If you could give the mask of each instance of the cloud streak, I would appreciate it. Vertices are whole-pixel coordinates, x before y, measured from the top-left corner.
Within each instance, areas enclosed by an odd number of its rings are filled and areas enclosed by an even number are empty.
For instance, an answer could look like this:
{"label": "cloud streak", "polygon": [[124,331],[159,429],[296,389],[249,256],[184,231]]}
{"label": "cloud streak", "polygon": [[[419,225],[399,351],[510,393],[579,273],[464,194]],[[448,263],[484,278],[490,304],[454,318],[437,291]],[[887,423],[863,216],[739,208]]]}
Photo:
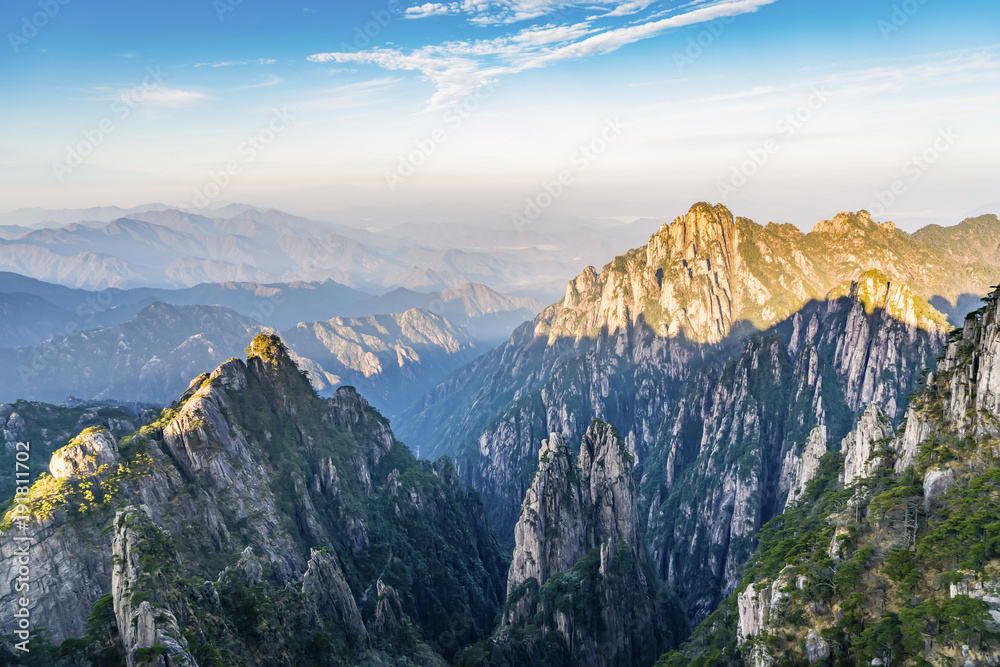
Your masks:
{"label": "cloud streak", "polygon": [[192,105],[207,101],[211,98],[206,95],[196,91],[170,88],[159,85],[147,88],[143,87],[122,91],[114,98],[127,103],[140,103],[146,106],[157,106],[173,108]]}
{"label": "cloud streak", "polygon": [[[399,48],[375,48],[358,52],[329,52],[310,55],[307,60],[318,63],[330,62],[373,65],[386,70],[416,72],[437,89],[428,102],[428,110],[448,107],[467,97],[479,86],[497,81],[501,77],[564,62],[608,54],[630,44],[661,35],[671,30],[714,20],[753,12],[778,0],[713,0],[689,6],[686,11],[666,17],[654,16],[622,23],[620,18],[642,12],[652,4],[643,0],[631,0],[624,2],[599,1],[598,5],[613,5],[607,12],[573,23],[552,23],[523,29],[486,40],[458,40],[406,50]],[[429,3],[408,9],[420,17],[460,11],[476,11],[471,21],[481,23],[508,23],[549,14],[578,5],[550,0],[465,0],[460,4]],[[586,6],[593,11],[594,2]]]}
{"label": "cloud streak", "polygon": [[269,65],[278,62],[274,59],[261,58],[259,59],[244,61],[224,61],[211,63],[205,62],[195,64],[194,67],[198,68],[203,67],[211,67],[213,68],[235,66],[256,65]]}

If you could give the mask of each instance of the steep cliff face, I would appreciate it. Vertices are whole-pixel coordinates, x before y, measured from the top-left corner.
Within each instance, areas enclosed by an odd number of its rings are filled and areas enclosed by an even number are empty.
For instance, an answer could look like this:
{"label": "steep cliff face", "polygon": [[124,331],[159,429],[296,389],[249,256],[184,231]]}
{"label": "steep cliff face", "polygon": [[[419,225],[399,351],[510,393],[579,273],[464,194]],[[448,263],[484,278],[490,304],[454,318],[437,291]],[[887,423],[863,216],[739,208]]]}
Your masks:
{"label": "steep cliff face", "polygon": [[955,331],[949,336],[944,353],[935,371],[927,374],[925,391],[915,398],[907,412],[906,426],[901,441],[897,469],[903,469],[917,462],[920,447],[937,431],[948,428],[977,437],[993,437],[1000,433],[1000,428],[994,415],[1000,414],[1000,326],[997,322],[995,306],[997,299],[995,291],[988,298],[987,305],[974,313],[965,321],[963,328]]}
{"label": "steep cliff face", "polygon": [[801,498],[807,485],[813,478],[819,468],[821,459],[828,449],[827,431],[823,424],[814,428],[799,453],[795,447],[788,450],[782,463],[780,478],[779,495],[785,495],[785,507]]}
{"label": "steep cliff face", "polygon": [[984,307],[970,315],[962,328],[950,333],[945,351],[906,411],[906,423],[897,431],[879,404],[870,404],[841,446],[842,451],[825,454],[802,500],[763,528],[760,547],[750,561],[739,590],[697,632],[683,649],[663,658],[662,665],[680,665],[697,658],[726,654],[729,660],[763,664],[854,660],[859,664],[992,664],[1000,658],[1000,599],[996,595],[1000,558],[1000,529],[994,520],[1000,510],[1000,475],[997,467],[999,410],[995,398],[993,361],[1000,350],[997,320],[1000,293],[993,292]]}
{"label": "steep cliff face", "polygon": [[660,590],[639,539],[633,460],[614,427],[595,419],[586,433],[577,458],[572,454],[559,434],[553,433],[540,450],[538,470],[524,498],[517,528],[513,561],[508,574],[508,593],[502,622],[492,640],[472,651],[473,657],[485,653],[482,664],[650,665],[665,646],[675,645],[686,632],[684,615],[675,597]]}
{"label": "steep cliff face", "polygon": [[[175,616],[166,608],[152,605],[142,597],[148,597],[147,589],[152,582],[142,560],[145,552],[140,543],[147,539],[156,540],[159,536],[148,534],[159,530],[133,506],[117,513],[114,520],[112,594],[119,634],[128,667],[147,665],[154,667],[170,667],[174,665],[190,665],[194,667],[198,664],[188,651],[188,642],[183,638]],[[154,563],[153,567],[162,567],[160,563]]]}
{"label": "steep cliff face", "polygon": [[[658,441],[642,464],[642,501],[651,556],[662,578],[675,587],[694,621],[702,620],[740,583],[741,567],[756,545],[756,534],[765,523],[801,497],[829,447],[846,437],[864,397],[877,397],[896,412],[919,380],[921,360],[932,358],[944,337],[943,319],[906,288],[884,281],[880,273],[869,272],[792,318],[790,335],[749,339],[742,356],[727,363],[719,375],[707,368],[692,378],[666,420]],[[871,424],[869,429],[893,430],[890,418],[883,424]]]}
{"label": "steep cliff face", "polygon": [[[912,389],[917,374],[932,364],[949,328],[946,319],[905,284],[892,281],[882,271],[869,270],[857,279],[834,290],[828,297],[826,330],[820,338],[820,345],[832,350],[833,367],[841,384],[845,401],[852,411],[859,412],[872,401],[877,402],[894,419],[901,417],[905,406],[905,397]],[[846,290],[848,298],[841,300],[834,298]]]}
{"label": "steep cliff face", "polygon": [[[786,440],[785,426],[789,412],[787,398],[794,383],[790,361],[782,342],[775,337],[751,341],[739,359],[729,362],[718,376],[703,375],[697,378],[702,396],[682,402],[675,411],[679,419],[667,421],[674,427],[664,432],[663,439],[643,472],[644,507],[648,507],[646,530],[652,562],[661,577],[678,592],[692,618],[700,620],[738,583],[739,568],[753,549],[753,536],[786,500],[777,496],[783,451],[795,456]],[[812,405],[811,397],[802,404]]]}
{"label": "steep cliff face", "polygon": [[[511,600],[513,591],[531,578],[540,586],[553,574],[569,570],[593,545],[587,534],[588,527],[589,502],[583,500],[578,468],[572,454],[559,434],[552,434],[548,440],[543,441],[539,454],[539,469],[523,500],[521,516],[515,529],[515,546],[507,581],[507,599]],[[503,618],[507,624],[521,623],[535,615],[534,601],[528,596],[510,605]]]}
{"label": "steep cliff face", "polygon": [[[851,416],[875,400],[885,404],[894,420],[900,417],[919,370],[933,359],[944,337],[944,319],[917,293],[938,293],[939,276],[928,276],[922,263],[930,252],[896,229],[874,224],[865,213],[840,215],[806,236],[792,226],[760,225],[732,215],[725,207],[699,204],[669,225],[662,225],[645,246],[623,254],[598,272],[590,266],[568,285],[563,299],[517,330],[508,342],[480,358],[428,393],[423,401],[406,413],[403,435],[424,454],[453,454],[466,482],[480,488],[500,536],[511,541],[519,507],[537,458],[537,444],[551,432],[562,433],[571,444],[579,441],[592,417],[620,424],[628,447],[641,463],[656,445],[665,417],[675,408],[691,375],[707,362],[717,365],[742,352],[743,340],[768,330],[779,333],[789,347],[789,357],[804,365],[800,394],[827,395],[837,406],[814,404],[815,414],[801,413],[802,441],[813,427],[833,419],[837,439],[846,433]],[[901,280],[919,276],[919,290],[911,291]],[[868,270],[884,265],[884,274]]]}
{"label": "steep cliff face", "polygon": [[[75,660],[95,660],[95,651],[113,652],[131,664],[255,664],[264,656],[291,664],[339,664],[344,661],[392,659],[399,664],[435,664],[461,647],[488,635],[502,599],[507,562],[475,492],[464,490],[449,460],[433,464],[417,461],[394,437],[386,421],[351,388],[340,389],[332,399],[318,398],[277,337],[260,335],[247,350],[248,362],[233,359],[196,379],[178,401],[157,420],[116,443],[106,431],[90,430],[52,457],[52,475],[38,478],[25,498],[26,516],[8,512],[0,539],[5,557],[13,554],[25,536],[32,562],[31,616],[56,644],[69,638]],[[18,597],[8,590],[0,599],[0,619],[12,619]],[[95,626],[90,608],[112,611],[106,625]],[[4,557],[3,569],[17,560]],[[0,633],[12,632],[5,620]]]}

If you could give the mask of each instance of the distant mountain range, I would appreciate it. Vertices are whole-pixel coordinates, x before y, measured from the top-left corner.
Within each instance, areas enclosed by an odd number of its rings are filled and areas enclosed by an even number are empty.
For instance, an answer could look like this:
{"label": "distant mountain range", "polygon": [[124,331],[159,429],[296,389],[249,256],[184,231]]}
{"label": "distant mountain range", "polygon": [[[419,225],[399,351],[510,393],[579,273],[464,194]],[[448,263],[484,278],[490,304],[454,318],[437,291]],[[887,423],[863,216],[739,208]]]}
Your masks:
{"label": "distant mountain range", "polygon": [[0,272],[0,363],[4,381],[0,386],[2,400],[26,399],[59,402],[69,396],[87,399],[118,397],[153,402],[168,401],[183,389],[193,369],[214,365],[242,352],[249,340],[260,330],[285,330],[296,358],[311,374],[317,390],[328,393],[345,383],[364,388],[378,407],[391,415],[403,409],[440,380],[508,336],[515,327],[534,316],[543,305],[527,297],[509,297],[477,283],[439,292],[420,293],[402,287],[378,297],[334,282],[277,284],[243,283],[202,284],[179,290],[152,288],[81,290]]}
{"label": "distant mountain range", "polygon": [[329,280],[319,283],[262,284],[258,283],[206,283],[183,289],[143,288],[125,289],[109,288],[98,291],[81,290],[44,282],[9,272],[0,272],[0,340],[3,347],[35,345],[55,335],[123,323],[151,304],[160,302],[178,305],[219,305],[229,308],[261,325],[282,329],[308,322],[339,316],[356,317],[375,314],[401,313],[412,308],[421,308],[447,317],[481,343],[494,343],[505,339],[515,327],[534,316],[543,305],[528,297],[509,297],[480,284],[466,284],[454,289],[428,293],[399,288],[378,297]]}
{"label": "distant mountain range", "polygon": [[[58,335],[36,346],[0,350],[0,363],[4,381],[0,385],[0,401],[37,400],[58,404],[68,397],[90,400],[117,398],[163,404],[172,400],[200,370],[241,354],[251,339],[266,327],[225,307],[210,305],[173,305],[158,302],[144,308],[127,321],[98,329]],[[423,310],[411,309],[402,313],[347,317],[298,324],[283,334],[300,366],[310,373],[315,389],[329,396],[338,386],[351,385],[368,390],[377,408],[395,415],[452,372],[489,349],[445,317]]]}
{"label": "distant mountain range", "polygon": [[181,288],[206,283],[244,282],[267,283],[322,282],[330,280],[374,294],[400,287],[422,292],[438,292],[476,281],[503,292],[534,297],[548,302],[557,297],[566,279],[575,274],[580,263],[599,263],[611,258],[613,248],[633,245],[647,235],[648,222],[622,224],[604,221],[555,220],[535,229],[516,230],[505,218],[487,222],[409,223],[373,230],[365,220],[318,222],[273,209],[261,210],[238,203],[203,214],[153,204],[124,210],[116,207],[58,211],[22,209],[0,216],[0,269],[71,287],[94,290],[138,287]]}

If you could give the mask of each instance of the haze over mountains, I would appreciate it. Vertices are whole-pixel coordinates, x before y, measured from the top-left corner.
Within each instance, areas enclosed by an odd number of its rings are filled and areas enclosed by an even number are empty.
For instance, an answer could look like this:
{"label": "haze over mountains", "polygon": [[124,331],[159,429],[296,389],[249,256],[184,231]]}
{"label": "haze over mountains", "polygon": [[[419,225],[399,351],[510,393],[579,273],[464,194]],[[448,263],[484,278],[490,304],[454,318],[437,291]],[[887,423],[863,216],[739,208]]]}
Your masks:
{"label": "haze over mountains", "polygon": [[109,287],[188,287],[207,282],[319,282],[331,280],[376,294],[399,287],[427,292],[444,290],[472,282],[483,283],[498,291],[550,301],[558,295],[566,278],[575,274],[580,263],[603,263],[613,256],[616,248],[631,246],[647,234],[645,224],[552,219],[517,230],[507,218],[471,223],[401,223],[377,229],[368,221],[317,222],[272,209],[260,210],[239,203],[203,213],[185,212],[155,204],[125,210],[112,208],[53,211],[24,209],[0,216],[0,269],[68,286],[97,290]]}

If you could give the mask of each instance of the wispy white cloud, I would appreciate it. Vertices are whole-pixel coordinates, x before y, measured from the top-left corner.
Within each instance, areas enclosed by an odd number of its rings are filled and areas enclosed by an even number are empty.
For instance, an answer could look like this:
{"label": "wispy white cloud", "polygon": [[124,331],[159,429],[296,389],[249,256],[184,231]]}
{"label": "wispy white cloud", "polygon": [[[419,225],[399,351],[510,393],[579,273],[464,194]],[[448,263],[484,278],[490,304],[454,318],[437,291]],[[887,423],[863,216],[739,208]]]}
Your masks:
{"label": "wispy white cloud", "polygon": [[259,59],[244,61],[236,61],[206,62],[196,63],[193,67],[211,67],[215,68],[220,67],[236,66],[255,65],[269,65],[278,62],[274,59],[261,58]]}
{"label": "wispy white cloud", "polygon": [[694,80],[694,77],[682,77],[678,78],[664,79],[636,82],[628,83],[628,87],[656,86],[667,85],[671,85],[689,82]]}
{"label": "wispy white cloud", "polygon": [[348,84],[320,91],[310,99],[300,102],[295,105],[296,110],[311,111],[339,111],[372,105],[384,99],[382,94],[401,80],[397,77],[384,77],[376,79]]}
{"label": "wispy white cloud", "polygon": [[839,72],[825,78],[822,82],[837,88],[842,95],[849,94],[856,95],[938,85],[976,84],[980,85],[990,81],[1000,81],[1000,62],[996,47],[972,50],[935,53],[891,61],[876,66],[853,69],[844,66]]}
{"label": "wispy white cloud", "polygon": [[633,1],[623,2],[603,16],[607,17],[625,16],[637,13],[645,9],[654,3],[652,0],[631,0]]}
{"label": "wispy white cloud", "polygon": [[459,9],[457,2],[447,5],[440,3],[424,3],[426,4],[409,7],[405,10],[404,15],[407,18],[423,18],[433,16],[445,15],[458,13]]}
{"label": "wispy white cloud", "polygon": [[196,91],[171,88],[158,85],[149,87],[137,87],[122,91],[115,95],[115,99],[128,103],[138,103],[146,106],[179,107],[192,105],[207,101],[211,97]]}
{"label": "wispy white cloud", "polygon": [[252,89],[272,86],[280,84],[284,82],[283,78],[273,74],[271,74],[268,79],[262,82],[242,86],[238,89]]}
{"label": "wispy white cloud", "polygon": [[[307,59],[320,63],[332,62],[376,65],[387,70],[417,72],[437,89],[429,101],[429,109],[445,107],[464,99],[478,87],[505,76],[566,61],[608,54],[624,46],[660,35],[673,29],[751,12],[778,0],[711,0],[699,3],[684,12],[661,18],[637,20],[622,25],[621,21],[607,20],[638,12],[652,4],[643,0],[614,1],[598,0],[598,5],[611,7],[607,13],[572,23],[549,23],[543,26],[534,26],[488,40],[458,40],[406,50],[399,48],[375,48],[358,52],[333,52],[312,54]],[[548,14],[583,5],[555,0],[463,0],[459,9],[475,15],[470,20],[482,23],[507,23]],[[443,7],[451,11],[452,5],[429,3],[415,9]],[[586,7],[595,8],[592,1]]]}
{"label": "wispy white cloud", "polygon": [[751,98],[785,92],[792,89],[794,86],[787,85],[785,86],[756,86],[750,89],[737,91],[725,94],[713,96],[694,101],[708,103],[712,102],[727,101],[739,99]]}

